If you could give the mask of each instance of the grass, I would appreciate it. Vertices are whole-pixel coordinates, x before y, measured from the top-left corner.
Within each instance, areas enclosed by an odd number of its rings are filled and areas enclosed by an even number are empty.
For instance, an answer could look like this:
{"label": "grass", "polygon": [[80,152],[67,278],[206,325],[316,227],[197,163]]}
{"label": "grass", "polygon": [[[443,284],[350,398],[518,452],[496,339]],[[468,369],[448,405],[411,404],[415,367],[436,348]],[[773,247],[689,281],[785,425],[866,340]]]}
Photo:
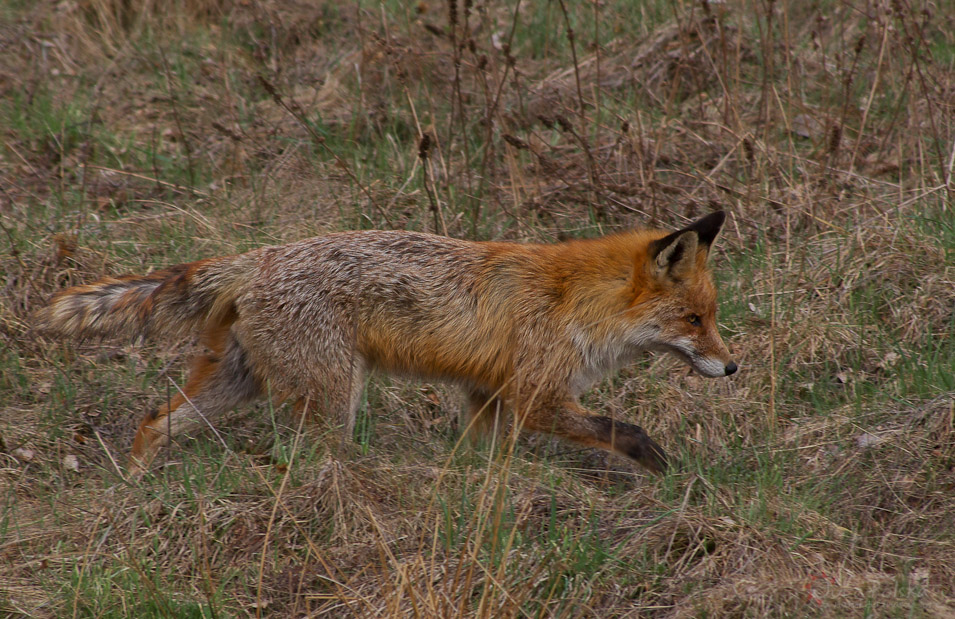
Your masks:
{"label": "grass", "polygon": [[[327,6],[189,0],[163,7],[98,0],[80,5],[8,3],[2,8],[6,73],[0,74],[0,337],[0,614],[15,616],[911,616],[955,614],[955,352],[955,227],[952,223],[953,19],[942,10],[903,3],[520,3],[379,3]],[[461,440],[460,396],[450,387],[375,377],[368,383],[354,440],[346,444],[328,422],[302,429],[283,407],[251,405],[195,437],[183,437],[144,481],[128,481],[122,469],[138,419],[174,393],[196,343],[51,342],[32,330],[32,315],[54,291],[108,274],[136,272],[347,228],[435,230],[466,238],[542,241],[594,236],[639,225],[672,227],[716,207],[731,213],[714,255],[721,297],[720,324],[742,370],[730,380],[701,380],[670,358],[651,356],[601,383],[583,399],[595,411],[640,424],[679,458],[679,469],[658,480],[615,457],[534,437]]]}

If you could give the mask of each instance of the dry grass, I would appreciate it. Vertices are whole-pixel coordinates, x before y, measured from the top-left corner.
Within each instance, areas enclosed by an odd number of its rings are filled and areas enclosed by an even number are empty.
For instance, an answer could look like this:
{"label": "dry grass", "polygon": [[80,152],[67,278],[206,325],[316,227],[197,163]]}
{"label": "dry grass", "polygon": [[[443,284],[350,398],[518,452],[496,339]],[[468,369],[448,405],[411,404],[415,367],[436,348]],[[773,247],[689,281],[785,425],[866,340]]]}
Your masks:
{"label": "dry grass", "polygon": [[[0,613],[29,616],[713,616],[954,616],[955,603],[955,229],[952,204],[955,127],[955,22],[945,7],[905,1],[580,4],[557,2],[351,5],[187,0],[175,3],[94,1],[12,3],[0,11],[0,219],[4,251],[0,259],[0,473],[5,481],[0,520]],[[139,415],[167,398],[192,347],[50,342],[31,330],[31,315],[55,290],[105,274],[136,271],[338,229],[379,227],[436,230],[460,237],[544,240],[593,235],[642,223],[669,227],[719,206],[732,214],[717,251],[724,333],[743,370],[728,381],[690,377],[675,361],[652,357],[588,394],[588,406],[639,423],[681,458],[682,469],[658,481],[613,457],[528,437],[472,448],[458,441],[458,395],[448,387],[374,380],[356,446],[343,449],[327,427],[301,434],[267,404],[243,411],[211,435],[180,441],[154,476],[140,483],[125,479],[122,462]]]}

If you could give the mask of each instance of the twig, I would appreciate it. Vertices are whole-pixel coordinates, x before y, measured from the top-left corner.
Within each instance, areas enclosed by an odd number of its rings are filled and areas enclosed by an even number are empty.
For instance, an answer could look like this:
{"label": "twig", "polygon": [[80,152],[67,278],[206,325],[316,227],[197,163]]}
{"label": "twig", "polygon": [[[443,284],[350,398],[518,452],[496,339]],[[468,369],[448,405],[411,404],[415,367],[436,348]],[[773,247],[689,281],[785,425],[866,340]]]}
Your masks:
{"label": "twig", "polygon": [[292,470],[292,466],[299,446],[305,418],[307,417],[309,402],[306,398],[300,417],[299,422],[289,459],[278,490],[275,494],[275,498],[263,540],[256,591],[256,617],[260,618],[262,614],[262,593],[266,559],[268,555],[268,546],[277,513]]}
{"label": "twig", "polygon": [[[587,119],[580,78],[580,71],[578,58],[576,53],[575,34],[569,20],[569,16],[564,0],[558,0],[565,21],[567,37],[570,43],[577,94],[581,133],[585,132]],[[588,143],[569,126],[570,131],[579,142],[587,158],[591,182],[595,188],[600,186],[600,181],[596,164]],[[605,211],[600,204],[595,192],[591,202],[598,215],[605,216]],[[597,55],[598,70],[599,72],[599,51]],[[594,124],[599,128],[599,117]],[[562,122],[561,124],[562,129],[568,130]]]}
{"label": "twig", "polygon": [[[492,147],[493,119],[497,112],[506,80],[515,58],[511,56],[510,51],[520,14],[521,0],[517,0],[514,7],[510,30],[508,34],[507,42],[504,46],[505,64],[504,72],[499,83],[491,106],[485,110],[485,144],[479,176],[480,180],[478,194],[482,196],[487,177],[486,170],[491,157]],[[471,217],[475,223],[479,218],[480,212],[480,200],[475,202],[475,207]]]}
{"label": "twig", "polygon": [[[185,191],[181,185],[156,178],[133,172],[92,164],[84,164],[84,169],[97,169],[124,175],[149,181],[174,190],[185,193]],[[208,198],[212,195],[193,188],[188,188],[189,192],[198,196]]]}
{"label": "twig", "polygon": [[430,134],[425,133],[420,140],[418,156],[422,160],[423,178],[423,183],[430,202],[434,220],[435,231],[447,236],[448,234],[446,224],[439,204],[436,197],[430,173],[430,162],[431,138]]}
{"label": "twig", "polygon": [[191,190],[196,183],[196,177],[191,149],[184,129],[179,111],[178,101],[170,75],[171,71],[167,61],[163,46],[160,45],[158,48],[164,71],[164,75],[166,82],[172,107],[173,115],[186,158]]}
{"label": "twig", "polygon": [[273,100],[286,110],[297,121],[303,126],[313,139],[315,143],[322,147],[326,152],[334,158],[338,166],[343,169],[368,199],[388,225],[390,227],[394,226],[387,214],[381,207],[367,188],[361,182],[348,164],[334,151],[328,146],[324,137],[319,135],[305,117],[297,103],[293,100],[288,104],[274,86],[263,75],[258,75],[258,80],[265,90],[272,96]]}
{"label": "twig", "polygon": [[579,65],[576,52],[575,37],[574,31],[570,24],[569,17],[564,0],[559,0],[559,4],[565,21],[567,38],[570,44],[575,78],[579,109],[580,123],[582,129],[586,124],[585,107],[582,94],[582,90],[580,80]]}
{"label": "twig", "polygon": [[[473,199],[472,172],[470,164],[470,148],[467,131],[467,124],[465,116],[460,72],[462,59],[462,45],[458,40],[457,32],[459,20],[457,6],[457,0],[447,0],[449,16],[450,37],[452,48],[452,58],[454,69],[453,86],[452,84],[453,95],[451,117],[448,130],[447,148],[449,156],[453,156],[453,144],[455,120],[457,120],[461,134],[461,141],[464,155],[463,168],[465,170],[468,195]],[[471,0],[464,0],[464,21],[461,34],[466,37],[470,36],[468,21],[471,10]],[[477,220],[472,218],[472,238],[477,232]],[[469,40],[472,46],[474,42]]]}
{"label": "twig", "polygon": [[879,54],[875,73],[867,102],[863,108],[861,121],[855,145],[848,165],[850,174],[854,170],[856,157],[857,157],[863,140],[866,125],[871,107],[873,103],[882,74],[884,54],[887,46],[888,34],[888,28],[883,26],[883,36],[880,43]]}

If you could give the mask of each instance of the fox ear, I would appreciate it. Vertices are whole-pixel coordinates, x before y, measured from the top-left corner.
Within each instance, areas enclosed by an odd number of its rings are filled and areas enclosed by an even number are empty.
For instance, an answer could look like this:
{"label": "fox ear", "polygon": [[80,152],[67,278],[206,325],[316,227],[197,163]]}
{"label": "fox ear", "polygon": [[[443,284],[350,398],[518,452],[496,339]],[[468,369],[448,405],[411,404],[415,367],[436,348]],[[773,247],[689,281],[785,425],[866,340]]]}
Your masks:
{"label": "fox ear", "polygon": [[700,247],[708,251],[714,240],[720,231],[727,215],[722,211],[716,211],[705,216],[695,221],[679,232],[691,231],[696,232]]}
{"label": "fox ear", "polygon": [[684,279],[695,267],[697,249],[707,252],[721,229],[726,217],[725,212],[717,211],[698,219],[686,227],[650,244],[649,252],[652,260],[652,267],[657,277],[665,275],[677,280]]}
{"label": "fox ear", "polygon": [[677,280],[685,279],[695,267],[698,244],[698,235],[695,231],[684,230],[673,233],[662,239],[652,242],[650,246],[651,268],[657,278],[667,277]]}

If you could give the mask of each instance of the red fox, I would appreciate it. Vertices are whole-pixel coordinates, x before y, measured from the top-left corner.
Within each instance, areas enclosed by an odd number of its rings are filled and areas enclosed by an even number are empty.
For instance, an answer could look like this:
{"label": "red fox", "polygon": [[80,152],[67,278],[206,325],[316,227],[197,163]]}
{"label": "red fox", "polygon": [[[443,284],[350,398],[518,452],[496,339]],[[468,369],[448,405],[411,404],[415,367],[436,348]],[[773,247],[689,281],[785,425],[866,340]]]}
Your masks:
{"label": "red fox", "polygon": [[500,410],[511,410],[519,427],[620,453],[659,473],[667,467],[665,451],[638,426],[590,413],[579,404],[578,396],[598,379],[632,361],[644,350],[671,351],[705,377],[729,376],[738,370],[716,328],[716,292],[707,263],[709,250],[724,221],[724,212],[713,212],[679,231],[637,230],[594,239],[547,244],[465,241],[412,231],[362,231],[335,233],[280,246],[267,246],[239,255],[206,259],[139,276],[109,277],[57,293],[37,317],[41,329],[62,336],[178,337],[197,334],[208,352],[196,359],[185,387],[166,405],[142,419],[131,450],[131,471],[142,472],[169,439],[264,393],[266,389],[326,415],[337,415],[350,437],[366,373],[374,370],[458,383],[466,393],[473,421],[486,423]]}

